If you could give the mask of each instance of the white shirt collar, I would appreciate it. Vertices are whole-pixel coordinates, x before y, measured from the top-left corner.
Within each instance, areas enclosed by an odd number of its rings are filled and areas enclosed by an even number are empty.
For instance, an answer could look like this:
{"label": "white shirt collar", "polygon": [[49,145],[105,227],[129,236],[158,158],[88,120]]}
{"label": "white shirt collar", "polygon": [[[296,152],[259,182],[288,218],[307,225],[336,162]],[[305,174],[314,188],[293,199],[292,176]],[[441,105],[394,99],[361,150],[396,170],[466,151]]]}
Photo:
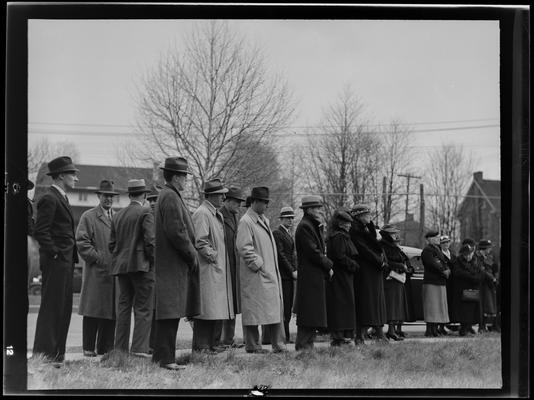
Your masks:
{"label": "white shirt collar", "polygon": [[59,186],[55,184],[52,184],[53,187],[57,189],[60,193],[61,194],[65,197],[67,197],[67,195],[65,191]]}

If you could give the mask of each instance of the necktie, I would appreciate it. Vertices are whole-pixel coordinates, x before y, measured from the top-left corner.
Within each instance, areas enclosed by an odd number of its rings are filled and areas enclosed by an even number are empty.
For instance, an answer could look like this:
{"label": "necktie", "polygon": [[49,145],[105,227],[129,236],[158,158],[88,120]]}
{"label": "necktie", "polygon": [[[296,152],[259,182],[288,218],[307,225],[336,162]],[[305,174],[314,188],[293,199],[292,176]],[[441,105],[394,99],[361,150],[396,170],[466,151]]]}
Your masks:
{"label": "necktie", "polygon": [[109,211],[107,212],[109,220],[111,221],[112,217],[112,215],[111,210],[107,210]]}

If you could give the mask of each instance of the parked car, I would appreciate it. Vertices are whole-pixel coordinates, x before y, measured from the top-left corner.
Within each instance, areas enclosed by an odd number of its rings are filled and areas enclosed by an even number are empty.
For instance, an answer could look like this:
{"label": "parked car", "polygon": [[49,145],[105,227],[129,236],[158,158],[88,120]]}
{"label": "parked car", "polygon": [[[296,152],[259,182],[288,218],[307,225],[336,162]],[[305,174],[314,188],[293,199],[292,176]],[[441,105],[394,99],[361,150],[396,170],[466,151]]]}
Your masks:
{"label": "parked car", "polygon": [[421,257],[422,249],[406,246],[400,246],[403,251],[408,257],[410,260],[410,262],[415,271],[411,278],[412,296],[413,300],[414,310],[416,320],[424,320],[423,308],[422,303],[422,288],[424,268],[422,262]]}
{"label": "parked car", "polygon": [[[81,293],[82,277],[83,265],[80,263],[75,264],[73,275],[73,293]],[[29,285],[28,292],[32,295],[41,295],[42,283],[42,274],[37,276],[33,277]]]}

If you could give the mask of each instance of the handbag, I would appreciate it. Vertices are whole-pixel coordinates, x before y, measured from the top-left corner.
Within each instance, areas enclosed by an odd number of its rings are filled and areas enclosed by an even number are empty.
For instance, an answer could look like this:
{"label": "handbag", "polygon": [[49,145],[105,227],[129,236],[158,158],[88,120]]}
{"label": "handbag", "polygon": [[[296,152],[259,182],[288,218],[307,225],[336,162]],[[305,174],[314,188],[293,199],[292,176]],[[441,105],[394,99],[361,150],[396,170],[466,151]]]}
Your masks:
{"label": "handbag", "polygon": [[391,278],[396,280],[402,283],[405,283],[406,279],[406,274],[404,273],[398,273],[392,270],[391,270],[388,276],[388,278]]}
{"label": "handbag", "polygon": [[479,289],[464,289],[462,292],[462,301],[469,302],[476,302],[480,301],[480,293]]}

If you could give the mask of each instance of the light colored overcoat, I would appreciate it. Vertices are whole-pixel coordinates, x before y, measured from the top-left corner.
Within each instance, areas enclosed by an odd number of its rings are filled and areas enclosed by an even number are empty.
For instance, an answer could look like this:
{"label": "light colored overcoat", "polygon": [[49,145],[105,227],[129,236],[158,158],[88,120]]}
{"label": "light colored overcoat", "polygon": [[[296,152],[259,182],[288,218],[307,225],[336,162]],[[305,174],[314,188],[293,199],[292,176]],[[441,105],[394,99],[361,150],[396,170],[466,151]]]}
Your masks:
{"label": "light colored overcoat", "polygon": [[195,239],[194,228],[190,214],[179,192],[171,184],[166,184],[159,194],[155,210],[156,243],[155,256],[156,288],[156,320],[173,319],[197,316],[200,312],[200,298],[197,251],[194,246]]}
{"label": "light colored overcoat", "polygon": [[82,284],[78,314],[89,317],[107,319],[115,319],[115,279],[111,274],[111,254],[108,246],[111,229],[111,220],[105,215],[100,205],[84,212],[81,217],[76,232],[76,240],[79,254],[84,261]]}
{"label": "light colored overcoat", "polygon": [[237,232],[236,246],[239,254],[239,261],[242,321],[243,325],[263,325],[281,323],[283,316],[283,307],[281,281],[278,265],[276,244],[267,217],[263,222],[255,211],[250,207],[240,220]]}
{"label": "light colored overcoat", "polygon": [[192,218],[195,229],[195,246],[199,255],[199,274],[201,305],[201,313],[195,318],[209,320],[222,320],[233,319],[235,315],[233,304],[233,300],[231,276],[225,242],[224,220],[222,215],[209,201],[205,200],[194,213]]}

